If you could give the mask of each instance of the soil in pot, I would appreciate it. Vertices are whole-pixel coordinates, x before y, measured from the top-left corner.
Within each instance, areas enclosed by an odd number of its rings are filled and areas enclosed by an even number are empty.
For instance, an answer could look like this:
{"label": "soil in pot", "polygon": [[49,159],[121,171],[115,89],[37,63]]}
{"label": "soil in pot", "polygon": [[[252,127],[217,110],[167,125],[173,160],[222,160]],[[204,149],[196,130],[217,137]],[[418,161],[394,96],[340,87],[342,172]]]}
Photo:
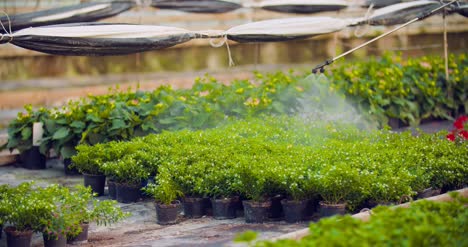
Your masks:
{"label": "soil in pot", "polygon": [[322,202],[320,202],[319,205],[320,217],[327,217],[335,215],[342,215],[346,214],[346,203],[340,204],[329,204]]}
{"label": "soil in pot", "polygon": [[186,197],[183,202],[184,215],[188,218],[201,218],[204,214],[205,216],[205,205],[204,200],[203,198],[191,197]]}
{"label": "soil in pot", "polygon": [[276,196],[270,198],[271,206],[269,212],[269,218],[272,220],[281,220],[284,216],[283,208],[280,201],[284,199],[284,196],[280,195],[276,195]]}
{"label": "soil in pot", "polygon": [[16,231],[16,228],[12,227],[6,227],[4,230],[6,234],[7,242],[7,247],[29,247],[31,246],[32,236],[33,232],[31,230],[27,231]]}
{"label": "soil in pot", "polygon": [[81,173],[75,167],[71,168],[71,159],[69,158],[67,158],[63,160],[64,167],[64,171],[66,175],[71,176],[80,175]]}
{"label": "soil in pot", "polygon": [[116,195],[116,183],[112,180],[108,179],[107,181],[108,193],[111,199],[115,200],[117,198]]}
{"label": "soil in pot", "polygon": [[214,218],[219,220],[226,219],[231,219],[236,218],[236,212],[238,208],[238,206],[233,199],[234,198],[225,198],[221,199],[212,199],[212,204],[213,216]]}
{"label": "soil in pot", "polygon": [[296,201],[283,199],[281,202],[284,212],[284,218],[286,222],[291,223],[299,222],[305,220],[305,217],[306,213],[305,213],[307,205],[307,200]]}
{"label": "soil in pot", "polygon": [[82,229],[81,233],[74,237],[68,237],[67,235],[67,244],[76,245],[78,245],[83,244],[88,242],[88,234],[89,224],[85,223],[80,224],[80,225]]}
{"label": "soil in pot", "polygon": [[35,170],[46,169],[46,156],[40,153],[39,148],[40,147],[34,146],[30,148],[30,149],[23,152],[21,154],[22,167],[26,169]]}
{"label": "soil in pot", "polygon": [[90,186],[93,192],[98,194],[98,196],[100,196],[104,195],[105,181],[106,178],[105,175],[97,175],[87,174],[83,174],[84,180],[84,186],[86,187]]}
{"label": "soil in pot", "polygon": [[51,236],[44,234],[43,233],[44,247],[66,247],[67,241],[67,240],[66,236],[62,235],[56,236]]}
{"label": "soil in pot", "polygon": [[126,184],[115,183],[116,194],[116,198],[118,202],[125,203],[130,203],[137,202],[141,197],[141,186],[140,184],[136,185],[132,185]]}
{"label": "soil in pot", "polygon": [[157,223],[161,225],[166,225],[175,224],[177,221],[178,210],[180,203],[179,201],[175,201],[169,205],[165,204],[156,203],[155,205],[157,218]]}
{"label": "soil in pot", "polygon": [[242,201],[244,209],[244,215],[246,223],[262,223],[266,221],[267,221],[268,217],[270,214],[271,205],[271,201],[264,202],[246,201]]}

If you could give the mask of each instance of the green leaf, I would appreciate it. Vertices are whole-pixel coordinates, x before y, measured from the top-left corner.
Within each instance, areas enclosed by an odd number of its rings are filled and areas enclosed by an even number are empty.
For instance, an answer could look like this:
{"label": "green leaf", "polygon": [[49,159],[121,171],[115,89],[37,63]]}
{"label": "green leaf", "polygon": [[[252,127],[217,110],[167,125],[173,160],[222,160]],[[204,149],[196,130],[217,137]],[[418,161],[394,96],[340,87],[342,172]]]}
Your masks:
{"label": "green leaf", "polygon": [[110,129],[108,131],[123,129],[127,128],[128,126],[125,122],[124,120],[120,119],[113,119],[112,121],[112,125]]}
{"label": "green leaf", "polygon": [[251,231],[250,230],[243,233],[239,234],[234,238],[234,242],[250,242],[254,241],[257,237],[258,233],[257,232]]}
{"label": "green leaf", "polygon": [[87,126],[86,125],[84,122],[80,121],[74,121],[70,124],[70,128],[71,127],[78,129],[83,129]]}
{"label": "green leaf", "polygon": [[62,139],[68,136],[70,132],[69,128],[65,127],[61,127],[61,128],[57,130],[58,131],[54,133],[52,137],[53,140],[57,140]]}
{"label": "green leaf", "polygon": [[70,158],[76,154],[76,151],[74,147],[70,146],[64,146],[60,151],[60,156],[61,154],[62,158],[67,159],[65,158]]}
{"label": "green leaf", "polygon": [[27,140],[31,138],[32,136],[32,129],[29,127],[24,128],[21,132],[22,140]]}

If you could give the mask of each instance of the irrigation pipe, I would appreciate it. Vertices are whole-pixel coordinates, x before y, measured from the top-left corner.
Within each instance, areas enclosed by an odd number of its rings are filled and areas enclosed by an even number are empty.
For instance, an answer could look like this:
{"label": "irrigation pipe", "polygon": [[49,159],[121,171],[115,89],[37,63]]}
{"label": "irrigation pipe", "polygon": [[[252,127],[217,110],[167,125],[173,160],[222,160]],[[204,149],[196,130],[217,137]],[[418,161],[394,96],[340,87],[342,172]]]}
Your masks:
{"label": "irrigation pipe", "polygon": [[323,63],[316,66],[312,71],[312,73],[319,73],[317,72],[323,73],[324,71],[325,66],[332,64],[335,61],[355,51],[368,45],[397,31],[415,22],[426,18],[432,15],[442,9],[458,1],[459,0],[454,0],[450,2],[449,2],[438,7],[430,11],[423,13],[422,14],[407,22],[393,29],[374,38],[342,54],[331,59],[327,60]]}
{"label": "irrigation pipe", "polygon": [[[275,241],[283,239],[286,239],[299,240],[308,235],[309,235],[309,228],[305,228],[297,231],[285,234],[275,238],[271,239],[271,241]],[[440,202],[446,202],[453,201],[453,198],[447,193],[444,194],[428,198],[422,199],[423,200],[435,201]],[[356,218],[365,221],[369,220],[372,211],[365,211],[367,212],[363,212],[356,214],[352,215],[353,218]],[[463,189],[455,191],[458,192],[462,197],[467,198],[468,196],[468,188]],[[402,207],[406,208],[410,206],[413,202],[410,202],[406,203],[394,206],[393,208]],[[417,200],[420,201],[422,200]]]}

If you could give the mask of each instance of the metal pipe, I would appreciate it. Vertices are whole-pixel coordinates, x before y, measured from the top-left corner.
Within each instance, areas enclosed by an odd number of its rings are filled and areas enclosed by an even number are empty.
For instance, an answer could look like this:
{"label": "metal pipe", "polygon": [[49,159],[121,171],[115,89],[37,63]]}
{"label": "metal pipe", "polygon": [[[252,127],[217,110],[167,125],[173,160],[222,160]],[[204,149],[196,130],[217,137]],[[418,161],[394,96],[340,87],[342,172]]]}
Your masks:
{"label": "metal pipe", "polygon": [[314,74],[318,72],[323,73],[324,71],[324,67],[331,64],[338,59],[343,57],[365,46],[389,35],[417,21],[424,19],[428,17],[451,4],[452,4],[458,1],[459,0],[454,0],[450,2],[442,5],[430,11],[423,13],[419,16],[391,30],[372,39],[346,52],[329,60],[327,60],[323,63],[316,66],[312,71]]}

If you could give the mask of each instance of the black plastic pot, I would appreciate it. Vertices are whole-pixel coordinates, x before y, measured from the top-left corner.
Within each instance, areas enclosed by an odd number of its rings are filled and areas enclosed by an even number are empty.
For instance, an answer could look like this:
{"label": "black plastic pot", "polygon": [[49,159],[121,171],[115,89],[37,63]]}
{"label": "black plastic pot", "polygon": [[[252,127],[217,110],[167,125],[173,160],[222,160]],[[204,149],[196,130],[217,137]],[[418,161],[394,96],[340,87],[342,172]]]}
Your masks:
{"label": "black plastic pot", "polygon": [[183,202],[184,215],[188,218],[199,218],[205,215],[205,205],[204,200],[203,198],[191,197],[186,197]]}
{"label": "black plastic pot", "polygon": [[233,196],[232,198],[234,206],[236,209],[236,217],[244,217],[244,209],[241,197],[239,196]]}
{"label": "black plastic pot", "polygon": [[307,205],[307,200],[296,201],[283,199],[281,202],[284,212],[284,218],[286,222],[290,223],[294,223],[299,222],[305,220],[305,217],[306,213],[305,213]]}
{"label": "black plastic pot", "polygon": [[44,247],[66,247],[67,241],[67,240],[66,236],[62,235],[56,236],[51,236],[44,234],[43,233]]}
{"label": "black plastic pot", "polygon": [[265,222],[270,214],[271,207],[271,203],[270,201],[264,202],[246,201],[242,201],[244,210],[244,215],[246,223],[261,223]]}
{"label": "black plastic pot", "polygon": [[117,198],[116,191],[116,183],[112,180],[108,179],[107,181],[108,193],[111,198],[111,199],[115,200]]}
{"label": "black plastic pot", "polygon": [[89,224],[85,223],[80,224],[80,225],[82,229],[81,233],[74,237],[68,237],[67,235],[67,239],[66,243],[69,244],[74,245],[78,245],[83,244],[88,242],[88,234]]}
{"label": "black plastic pot", "polygon": [[71,168],[70,169],[71,162],[72,162],[70,158],[67,158],[63,160],[64,167],[64,171],[66,175],[71,176],[79,175],[81,174],[75,167]]}
{"label": "black plastic pot", "polygon": [[87,187],[91,187],[92,191],[98,194],[98,196],[100,196],[104,195],[105,181],[106,178],[105,175],[97,175],[87,174],[83,174],[84,180],[84,186]]}
{"label": "black plastic pot", "polygon": [[320,217],[327,217],[335,215],[342,215],[346,214],[346,205],[345,203],[341,204],[329,204],[322,202],[319,203],[320,213]]}
{"label": "black plastic pot", "polygon": [[23,152],[21,154],[22,167],[26,169],[35,170],[46,169],[46,156],[40,153],[39,148],[40,147],[34,146],[30,148],[30,149]]}
{"label": "black plastic pot", "polygon": [[33,232],[31,231],[16,231],[16,228],[12,227],[6,227],[4,230],[6,234],[7,240],[7,247],[30,247],[31,245]]}
{"label": "black plastic pot", "polygon": [[431,187],[432,188],[428,188],[422,191],[418,192],[417,197],[417,199],[421,199],[430,197],[438,195],[440,195],[441,191],[441,189],[434,189]]}
{"label": "black plastic pot", "polygon": [[226,219],[231,219],[236,218],[236,211],[238,207],[238,206],[233,199],[234,198],[226,198],[222,199],[212,199],[212,203],[213,215],[214,218],[219,220]]}
{"label": "black plastic pot", "polygon": [[270,198],[271,205],[270,207],[269,214],[269,218],[273,220],[280,220],[284,217],[284,213],[283,208],[280,201],[284,199],[284,196],[280,195],[276,195],[276,196]]}
{"label": "black plastic pot", "polygon": [[312,198],[314,199],[307,200],[307,202],[305,212],[305,219],[308,220],[312,220],[314,216],[318,211],[319,205],[319,200],[316,198]]}
{"label": "black plastic pot", "polygon": [[174,201],[171,205],[157,203],[155,204],[157,219],[157,223],[161,225],[166,225],[175,224],[177,220],[178,210],[180,203],[179,201]]}
{"label": "black plastic pot", "polygon": [[130,203],[137,202],[141,197],[141,186],[140,184],[136,185],[132,185],[126,184],[115,183],[116,188],[116,199],[118,202],[125,203]]}
{"label": "black plastic pot", "polygon": [[203,205],[205,206],[203,206],[205,210],[205,214],[208,216],[213,216],[213,209],[211,199],[207,197],[204,197],[203,200]]}

